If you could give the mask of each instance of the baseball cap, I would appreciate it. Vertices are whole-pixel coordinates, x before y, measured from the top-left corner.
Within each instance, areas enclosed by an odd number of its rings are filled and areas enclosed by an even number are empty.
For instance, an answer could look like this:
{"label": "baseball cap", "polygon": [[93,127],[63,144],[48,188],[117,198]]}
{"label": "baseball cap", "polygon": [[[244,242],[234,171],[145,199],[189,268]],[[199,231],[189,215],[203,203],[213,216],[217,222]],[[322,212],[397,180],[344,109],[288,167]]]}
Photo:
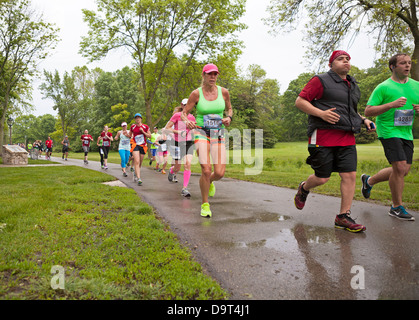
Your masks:
{"label": "baseball cap", "polygon": [[120,125],[122,126],[120,127],[127,126],[127,123],[125,122],[124,122]]}
{"label": "baseball cap", "polygon": [[346,52],[342,50],[337,50],[333,52],[329,60],[330,65],[335,59],[341,55],[346,55],[351,59],[350,55]]}
{"label": "baseball cap", "polygon": [[214,64],[209,64],[205,65],[203,69],[203,73],[207,73],[216,72],[219,74],[219,72],[218,67]]}
{"label": "baseball cap", "polygon": [[181,105],[186,105],[188,101],[188,99],[183,99],[181,103],[183,104]]}
{"label": "baseball cap", "polygon": [[134,117],[135,118],[138,116],[142,118],[142,115],[140,113],[136,113]]}

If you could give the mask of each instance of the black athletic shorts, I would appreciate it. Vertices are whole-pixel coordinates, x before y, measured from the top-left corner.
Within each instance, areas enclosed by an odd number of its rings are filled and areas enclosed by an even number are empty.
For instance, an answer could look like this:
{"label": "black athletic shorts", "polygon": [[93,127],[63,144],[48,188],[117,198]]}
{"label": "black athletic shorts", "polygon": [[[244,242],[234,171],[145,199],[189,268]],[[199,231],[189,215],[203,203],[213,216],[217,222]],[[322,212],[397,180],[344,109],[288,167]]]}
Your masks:
{"label": "black athletic shorts", "polygon": [[405,161],[409,164],[412,164],[413,155],[414,151],[414,145],[412,140],[407,140],[400,138],[390,138],[388,139],[379,139],[384,149],[385,155],[389,163],[400,161]]}
{"label": "black athletic shorts", "polygon": [[171,150],[171,155],[174,160],[179,160],[184,159],[182,158],[188,154],[191,155],[195,154],[194,153],[194,141],[185,141],[181,142],[175,141],[174,145]]}
{"label": "black athletic shorts", "polygon": [[146,153],[143,147],[139,145],[136,145],[136,146],[133,151],[134,153],[134,151],[138,151],[141,153],[139,154],[145,155]]}
{"label": "black athletic shorts", "polygon": [[341,173],[346,172],[353,172],[357,170],[357,154],[356,145],[351,146],[337,147],[307,147],[310,154],[306,161],[312,168],[315,172],[315,176],[321,178],[329,178],[332,172],[337,172]]}

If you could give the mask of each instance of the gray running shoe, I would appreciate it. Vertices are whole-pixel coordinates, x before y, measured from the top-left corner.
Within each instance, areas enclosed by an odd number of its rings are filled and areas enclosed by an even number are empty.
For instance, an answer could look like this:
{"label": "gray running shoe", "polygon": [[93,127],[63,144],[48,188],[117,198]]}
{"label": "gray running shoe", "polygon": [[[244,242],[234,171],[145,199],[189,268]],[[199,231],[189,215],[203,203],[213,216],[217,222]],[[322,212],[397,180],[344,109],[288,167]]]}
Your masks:
{"label": "gray running shoe", "polygon": [[399,206],[395,208],[391,206],[389,213],[390,216],[397,218],[404,221],[415,221],[415,219],[412,215],[407,212],[403,206]]}
{"label": "gray running shoe", "polygon": [[362,188],[361,190],[364,197],[364,198],[368,199],[370,197],[370,193],[372,188],[373,187],[369,185],[368,182],[367,182],[370,177],[369,175],[364,174],[361,176]]}
{"label": "gray running shoe", "polygon": [[175,173],[173,176],[173,182],[177,183],[178,181]]}
{"label": "gray running shoe", "polygon": [[181,195],[185,197],[188,197],[188,199],[191,195],[189,191],[188,192],[187,188],[183,188],[181,192]]}
{"label": "gray running shoe", "polygon": [[171,173],[169,169],[168,177],[168,181],[171,182],[173,181],[174,174]]}

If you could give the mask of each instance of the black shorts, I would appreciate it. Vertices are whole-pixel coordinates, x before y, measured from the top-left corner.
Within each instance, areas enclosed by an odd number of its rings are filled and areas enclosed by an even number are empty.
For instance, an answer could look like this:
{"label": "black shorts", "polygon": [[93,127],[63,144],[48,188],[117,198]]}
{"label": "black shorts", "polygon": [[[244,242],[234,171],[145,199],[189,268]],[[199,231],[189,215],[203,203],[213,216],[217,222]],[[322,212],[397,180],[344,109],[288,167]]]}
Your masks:
{"label": "black shorts", "polygon": [[191,155],[195,154],[194,153],[194,141],[187,141],[181,142],[175,141],[174,145],[171,149],[171,155],[174,160],[179,160],[184,159],[182,158],[188,154]]}
{"label": "black shorts", "polygon": [[136,145],[136,146],[133,151],[133,152],[138,151],[140,152],[140,154],[144,155],[147,153],[145,152],[143,147],[139,145]]}
{"label": "black shorts", "polygon": [[308,150],[310,154],[306,161],[312,168],[315,172],[315,176],[321,178],[329,178],[332,172],[337,172],[341,173],[346,172],[352,172],[356,171],[357,167],[357,154],[356,145],[351,146],[337,147],[309,147]]}
{"label": "black shorts", "polygon": [[414,146],[413,141],[400,138],[391,138],[387,139],[379,139],[384,149],[385,155],[389,163],[400,161],[405,161],[409,164],[412,164],[413,155],[414,151]]}

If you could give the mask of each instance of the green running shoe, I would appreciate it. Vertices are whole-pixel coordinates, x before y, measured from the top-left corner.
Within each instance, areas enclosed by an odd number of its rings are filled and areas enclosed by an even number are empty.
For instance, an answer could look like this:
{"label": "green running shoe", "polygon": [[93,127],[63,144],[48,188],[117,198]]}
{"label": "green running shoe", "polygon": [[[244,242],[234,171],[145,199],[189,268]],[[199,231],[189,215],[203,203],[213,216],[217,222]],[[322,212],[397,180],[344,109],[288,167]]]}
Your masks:
{"label": "green running shoe", "polygon": [[208,202],[201,204],[201,215],[202,217],[206,217],[211,218],[212,216],[211,209],[210,211],[210,206]]}
{"label": "green running shoe", "polygon": [[209,193],[208,195],[211,197],[214,197],[216,190],[214,183],[213,182],[210,184]]}

